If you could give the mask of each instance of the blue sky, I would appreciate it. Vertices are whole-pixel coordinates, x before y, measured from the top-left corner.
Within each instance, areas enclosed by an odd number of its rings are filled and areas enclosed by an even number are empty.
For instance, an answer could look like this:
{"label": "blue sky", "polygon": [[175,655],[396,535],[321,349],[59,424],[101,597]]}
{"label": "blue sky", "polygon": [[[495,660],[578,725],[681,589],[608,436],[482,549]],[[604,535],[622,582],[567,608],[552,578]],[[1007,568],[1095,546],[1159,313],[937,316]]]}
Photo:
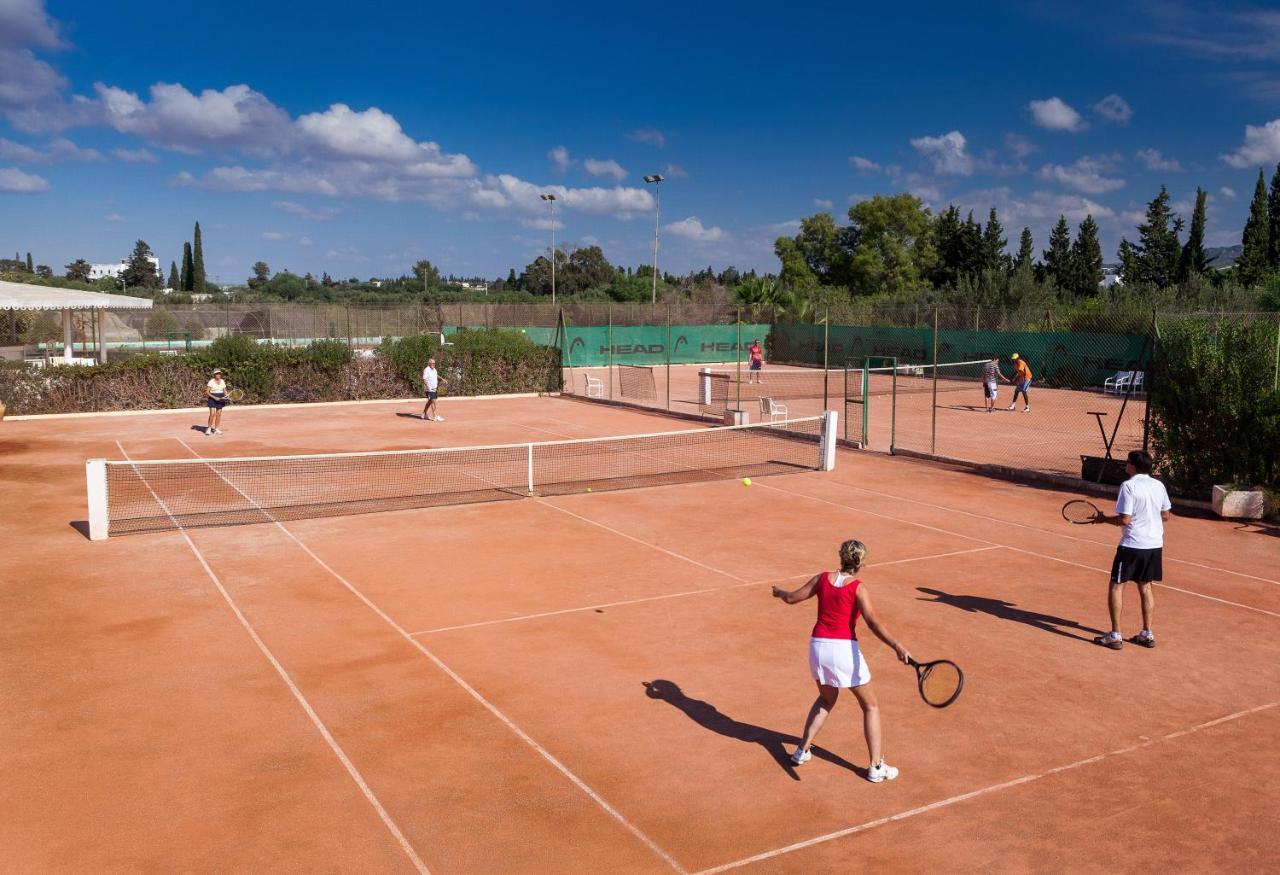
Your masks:
{"label": "blue sky", "polygon": [[116,260],[145,238],[168,268],[197,218],[202,224],[209,275],[222,282],[244,281],[253,262],[343,277],[400,275],[423,257],[450,273],[496,277],[526,264],[549,244],[550,222],[539,192],[557,193],[557,241],[601,245],[614,263],[645,264],[651,256],[655,201],[643,174],[662,172],[662,267],[680,272],[708,265],[777,270],[771,242],[808,214],[829,209],[843,222],[850,203],[877,193],[914,192],[935,210],[953,202],[983,217],[995,205],[1014,246],[1021,226],[1031,226],[1039,252],[1060,212],[1075,225],[1089,212],[1100,222],[1107,261],[1163,182],[1187,218],[1197,184],[1209,191],[1209,244],[1237,244],[1258,167],[1280,163],[1280,12],[1262,6],[1179,3],[1091,4],[857,4],[650,3],[646,4],[306,4],[225,2],[188,4],[0,0],[0,251],[21,250],[58,269],[72,259]]}

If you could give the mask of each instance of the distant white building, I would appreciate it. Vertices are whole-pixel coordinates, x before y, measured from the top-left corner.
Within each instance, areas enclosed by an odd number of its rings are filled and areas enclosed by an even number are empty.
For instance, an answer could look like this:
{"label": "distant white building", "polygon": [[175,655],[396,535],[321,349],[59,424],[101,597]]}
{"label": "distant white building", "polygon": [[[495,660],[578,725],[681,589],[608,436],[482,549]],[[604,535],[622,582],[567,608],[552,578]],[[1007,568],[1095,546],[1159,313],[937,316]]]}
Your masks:
{"label": "distant white building", "polygon": [[[95,280],[109,277],[118,279],[123,271],[128,268],[128,259],[123,259],[118,263],[90,264],[89,280]],[[158,258],[149,255],[148,259],[152,264],[158,275],[160,270],[160,264]]]}
{"label": "distant white building", "polygon": [[1123,284],[1118,265],[1103,265],[1102,270],[1102,278],[1101,287],[1106,288]]}
{"label": "distant white building", "polygon": [[488,282],[477,282],[463,281],[458,284],[464,289],[474,291],[488,292]]}

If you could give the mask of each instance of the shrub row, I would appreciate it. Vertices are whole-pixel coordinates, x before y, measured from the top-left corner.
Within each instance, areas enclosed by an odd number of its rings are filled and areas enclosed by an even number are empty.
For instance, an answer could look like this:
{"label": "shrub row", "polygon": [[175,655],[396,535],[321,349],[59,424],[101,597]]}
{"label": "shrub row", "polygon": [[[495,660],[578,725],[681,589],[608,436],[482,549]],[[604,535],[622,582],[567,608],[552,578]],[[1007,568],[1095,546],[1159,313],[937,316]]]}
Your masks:
{"label": "shrub row", "polygon": [[0,368],[0,399],[12,415],[192,407],[202,403],[205,385],[214,366],[223,369],[229,385],[246,391],[245,403],[275,403],[399,398],[421,392],[421,371],[429,356],[436,355],[441,375],[450,378],[447,395],[469,395],[556,391],[560,386],[559,350],[535,346],[517,331],[476,331],[459,333],[457,342],[439,349],[438,336],[416,336],[385,344],[373,357],[354,357],[342,341],[320,341],[299,349],[259,344],[242,335],[220,338],[203,351],[185,356],[140,355],[94,367]]}

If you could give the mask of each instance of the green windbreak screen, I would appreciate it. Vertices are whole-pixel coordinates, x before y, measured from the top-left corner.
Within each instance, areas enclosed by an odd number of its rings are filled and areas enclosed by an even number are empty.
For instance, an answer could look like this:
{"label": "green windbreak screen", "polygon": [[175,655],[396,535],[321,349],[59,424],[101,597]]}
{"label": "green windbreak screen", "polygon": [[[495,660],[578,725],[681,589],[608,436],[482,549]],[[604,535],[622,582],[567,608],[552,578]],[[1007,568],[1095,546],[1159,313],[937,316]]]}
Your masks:
{"label": "green windbreak screen", "polygon": [[[735,361],[740,357],[737,346],[739,335],[738,325],[685,325],[617,326],[567,327],[562,341],[557,328],[533,327],[518,329],[539,345],[555,345],[562,342],[562,362],[566,366],[596,366],[612,364],[660,365],[668,362],[667,342],[670,336],[670,362],[674,364]],[[759,339],[763,345],[770,329],[767,324],[743,324],[741,328],[742,358],[753,339]],[[447,325],[444,330],[447,336],[459,329]]]}

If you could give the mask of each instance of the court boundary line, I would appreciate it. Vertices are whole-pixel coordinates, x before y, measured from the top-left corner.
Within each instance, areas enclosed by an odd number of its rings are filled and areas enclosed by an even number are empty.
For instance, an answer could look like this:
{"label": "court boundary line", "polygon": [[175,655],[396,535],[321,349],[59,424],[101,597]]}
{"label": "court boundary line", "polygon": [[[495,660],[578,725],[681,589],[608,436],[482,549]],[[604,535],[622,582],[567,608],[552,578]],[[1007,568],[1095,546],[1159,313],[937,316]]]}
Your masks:
{"label": "court boundary line", "polygon": [[[984,543],[1043,559],[1072,565],[1101,573],[1109,573],[1109,569],[1100,568],[1005,544],[998,544],[979,538],[925,524],[911,519],[900,518],[823,498],[783,489],[769,484],[760,484],[766,488],[842,508],[928,529],[950,535]],[[1264,609],[1177,587],[1159,582],[1153,582],[1154,586],[1278,618],[1280,614]],[[1087,542],[1099,546],[1106,546],[1095,542]],[[938,506],[942,511],[948,508]],[[886,497],[896,498],[888,494]]]}
{"label": "court boundary line", "polygon": [[[429,875],[429,871],[411,844],[369,786],[358,769],[338,743],[326,725],[267,645],[258,634],[229,593],[185,528],[178,523],[164,502],[160,499],[144,476],[143,483],[177,529],[237,620],[310,719],[312,723],[392,835],[418,872]],[[126,460],[132,460],[118,439],[115,443]]]}
{"label": "court boundary line", "polygon": [[944,808],[981,796],[1029,783],[1079,768],[1111,758],[1125,755],[1265,711],[1280,705],[1280,701],[1273,701],[1266,704],[1239,711],[1132,745],[1038,772],[1030,773],[1014,779],[953,796],[888,816],[879,818],[745,858],[698,871],[695,875],[711,875],[775,858],[787,854]]}
{"label": "court boundary line", "polygon": [[[308,545],[219,472],[214,471],[220,478],[252,504],[305,553],[407,642],[425,656],[479,704],[493,715],[514,734],[609,815],[678,873],[685,875],[686,871],[678,862],[617,810],[584,781],[424,645],[410,634],[360,590],[317,555]],[[181,438],[174,438],[198,459],[204,459]]]}
{"label": "court boundary line", "polygon": [[[663,600],[728,591],[754,586],[763,586],[813,577],[811,573],[805,572],[762,581],[751,581],[719,587],[712,587],[676,593],[661,594],[633,599],[564,609],[429,629],[411,633],[415,637],[444,632],[454,631],[597,610],[605,608],[625,606]],[[922,561],[1003,548],[999,544],[940,554],[907,558],[885,562],[868,564],[868,568]]]}

